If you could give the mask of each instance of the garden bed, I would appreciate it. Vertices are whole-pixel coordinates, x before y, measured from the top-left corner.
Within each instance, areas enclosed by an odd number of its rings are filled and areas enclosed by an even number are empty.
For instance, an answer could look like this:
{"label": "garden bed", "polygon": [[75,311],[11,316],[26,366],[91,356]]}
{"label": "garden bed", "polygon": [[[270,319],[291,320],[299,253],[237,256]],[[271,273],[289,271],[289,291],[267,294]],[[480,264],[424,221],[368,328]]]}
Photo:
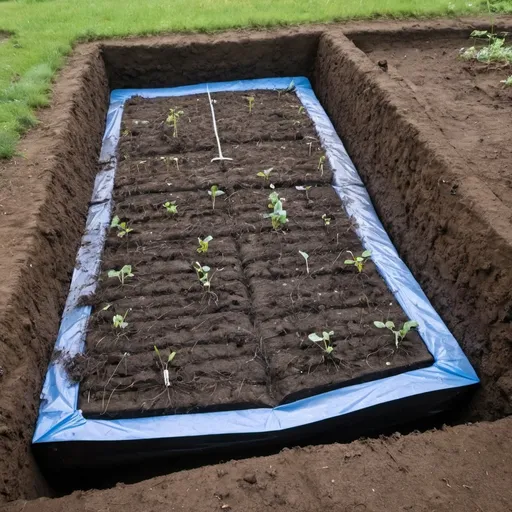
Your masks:
{"label": "garden bed", "polygon": [[[433,364],[433,359],[418,335],[411,331],[397,349],[393,333],[375,328],[373,321],[393,320],[398,327],[408,320],[369,258],[361,272],[344,261],[365,251],[355,232],[355,220],[347,217],[331,184],[332,174],[314,126],[295,94],[256,90],[249,93],[216,93],[213,98],[223,153],[234,160],[210,161],[218,154],[207,95],[152,99],[134,98],[125,105],[114,193],[114,213],[134,231],[120,238],[118,230],[111,228],[103,258],[100,285],[91,303],[94,307],[86,351],[71,362],[73,376],[81,381],[79,406],[86,416],[130,417],[135,415],[261,407],[270,407],[342,386],[377,379]],[[270,184],[283,200],[289,222],[274,230],[268,217]],[[331,354],[326,354],[322,344],[310,342],[308,334],[333,331]],[[197,261],[211,268],[211,287],[207,292],[192,265]],[[164,386],[162,367],[155,345],[164,361],[172,351],[177,353],[169,366],[170,387]],[[108,270],[118,270],[130,264],[133,275],[122,285],[118,277],[108,277]],[[165,122],[171,108],[181,113],[174,136],[173,124]],[[213,237],[205,254],[197,254],[198,238]],[[213,205],[208,193],[213,184],[224,192]],[[122,315],[128,325],[122,329],[113,327],[113,315]],[[172,200],[178,213],[170,213],[163,205]],[[257,173],[272,168],[267,180]],[[309,254],[308,267],[300,251]]]}

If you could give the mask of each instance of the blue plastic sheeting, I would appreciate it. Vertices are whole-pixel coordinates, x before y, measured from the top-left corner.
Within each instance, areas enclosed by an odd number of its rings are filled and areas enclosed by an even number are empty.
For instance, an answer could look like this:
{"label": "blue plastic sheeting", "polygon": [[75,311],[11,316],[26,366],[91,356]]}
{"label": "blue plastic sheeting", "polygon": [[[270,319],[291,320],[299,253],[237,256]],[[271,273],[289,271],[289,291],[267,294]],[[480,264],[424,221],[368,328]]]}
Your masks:
{"label": "blue plastic sheeting", "polygon": [[116,149],[119,139],[124,102],[135,95],[150,98],[198,94],[226,91],[232,92],[262,89],[284,90],[294,81],[296,93],[315,125],[334,173],[334,187],[348,214],[357,221],[359,236],[365,248],[372,251],[372,259],[408,317],[419,322],[419,332],[435,362],[432,366],[398,375],[335,390],[272,408],[108,420],[85,419],[78,408],[79,385],[69,382],[64,369],[57,360],[50,364],[41,396],[40,411],[33,442],[38,443],[73,441],[122,441],[180,437],[275,432],[329,419],[387,402],[426,393],[470,386],[478,383],[478,377],[456,341],[432,306],[409,270],[399,257],[375,212],[369,196],[337,133],[315,95],[308,80],[303,77],[249,80],[157,89],[116,90],[112,92],[100,160],[104,165],[96,180],[87,222],[55,348],[73,355],[84,350],[87,324],[92,308],[77,305],[79,297],[94,292],[100,267],[101,257],[112,209],[112,194],[116,164]]}

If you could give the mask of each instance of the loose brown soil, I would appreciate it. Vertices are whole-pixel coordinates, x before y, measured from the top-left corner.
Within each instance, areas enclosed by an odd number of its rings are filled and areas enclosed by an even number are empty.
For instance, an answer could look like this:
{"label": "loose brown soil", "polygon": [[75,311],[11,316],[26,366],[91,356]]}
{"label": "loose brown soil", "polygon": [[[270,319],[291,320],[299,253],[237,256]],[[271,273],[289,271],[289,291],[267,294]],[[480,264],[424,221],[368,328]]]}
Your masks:
{"label": "loose brown soil", "polygon": [[[360,275],[354,267],[343,264],[350,250],[359,255],[364,251],[354,232],[354,222],[346,216],[330,183],[332,175],[327,163],[318,170],[319,155],[324,155],[313,125],[294,94],[279,95],[273,91],[255,91],[252,112],[248,112],[248,94],[218,93],[214,97],[218,128],[225,153],[234,160],[223,165],[210,160],[217,154],[207,95],[149,100],[136,98],[126,103],[119,152],[122,161],[116,174],[114,212],[134,230],[122,239],[112,229],[104,251],[102,280],[96,296],[86,353],[72,361],[72,375],[82,380],[80,406],[86,415],[126,416],[159,412],[183,412],[270,406],[350,384],[380,378],[431,364],[433,360],[418,336],[412,333],[397,351],[392,334],[372,327],[373,320],[393,319],[397,325],[407,320],[370,261]],[[267,214],[271,181],[284,199],[290,223],[276,232],[263,214]],[[308,333],[334,330],[332,356],[326,356],[320,347],[308,341]],[[212,267],[212,292],[206,294],[192,267],[195,260]],[[154,349],[155,344],[166,359],[171,350],[178,353],[170,366],[171,385],[168,390],[163,387],[162,365]],[[135,275],[123,287],[116,278],[107,278],[108,269],[118,269],[130,263]],[[170,107],[182,112],[176,138],[166,120]],[[113,313],[125,315],[129,325],[121,334],[112,328]],[[207,254],[197,255],[198,239],[213,235]],[[217,198],[214,209],[208,191],[214,183],[226,194]],[[178,215],[169,214],[163,206],[166,201],[176,201]],[[269,183],[257,175],[257,171],[274,167]],[[309,275],[299,250],[309,253]],[[310,187],[307,194],[295,188],[298,184]],[[330,217],[330,225],[325,227],[322,215]]]}
{"label": "loose brown soil", "polygon": [[[394,72],[393,58],[388,56],[389,72],[383,71],[343,35],[369,41],[386,35],[415,49],[419,40],[423,51],[453,36],[455,50],[473,28],[488,29],[488,19],[385,22],[381,21],[299,27],[269,31],[232,31],[214,35],[187,34],[79,44],[53,87],[52,107],[39,113],[40,124],[21,141],[19,157],[0,164],[0,440],[0,502],[49,494],[29,448],[42,384],[55,339],[91,192],[108,95],[108,87],[160,87],[223,80],[289,75],[309,75],[323,105],[343,139],[366,184],[386,228],[402,256],[480,374],[483,384],[470,409],[472,418],[496,419],[512,412],[511,330],[512,326],[511,211],[497,195],[508,187],[488,178],[485,184],[477,171],[468,175],[468,155],[480,146],[485,153],[487,120],[482,142],[458,152],[428,109],[429,104],[419,81]],[[348,467],[337,496],[364,496],[362,505],[351,502],[338,508],[375,510],[407,508],[414,510],[506,510],[512,507],[502,498],[510,492],[507,464],[498,457],[509,452],[506,420],[493,425],[479,424],[454,430],[447,442],[433,448],[438,433],[403,437],[403,451],[411,459],[406,471],[394,470],[387,451],[395,445],[391,439],[383,441],[381,450],[372,444],[369,453],[377,482],[383,481],[386,491],[367,494],[369,461],[356,456]],[[324,495],[326,505],[331,506],[333,494],[309,471],[297,485],[303,509],[314,507]],[[114,488],[110,509],[137,501],[137,497]],[[458,100],[456,118],[473,115],[476,104]],[[438,71],[435,61],[422,72],[425,82],[435,86]],[[16,504],[14,510],[59,506],[59,502]],[[243,510],[263,500],[250,489],[246,493]],[[195,487],[203,490],[204,472],[183,474],[180,478],[202,482]],[[293,453],[290,459],[277,457],[294,468],[308,463]],[[511,30],[511,18],[497,19],[497,30]],[[177,491],[172,498],[190,504],[189,484],[182,495]],[[283,489],[295,489],[296,472],[283,481]],[[90,508],[104,508],[106,494],[100,493],[94,499],[102,500]],[[438,110],[451,111],[450,98]],[[454,72],[451,81],[469,78]],[[136,487],[141,503],[149,499]],[[315,447],[319,459],[329,457]],[[207,503],[205,495],[198,494],[198,502]],[[477,72],[474,84],[478,86],[482,77]],[[334,457],[343,458],[334,446]]]}
{"label": "loose brown soil", "polygon": [[180,511],[208,512],[219,510],[238,512],[259,512],[263,510],[313,512],[324,510],[355,512],[409,511],[414,512],[504,512],[512,510],[512,440],[510,433],[512,421],[509,417],[491,424],[467,425],[435,431],[379,439],[361,440],[345,445],[337,444],[284,450],[276,455],[229,462],[158,477],[131,485],[120,484],[109,490],[78,491],[69,496],[53,500],[19,501],[7,506],[5,512],[84,512],[97,511],[124,512],[157,512]]}

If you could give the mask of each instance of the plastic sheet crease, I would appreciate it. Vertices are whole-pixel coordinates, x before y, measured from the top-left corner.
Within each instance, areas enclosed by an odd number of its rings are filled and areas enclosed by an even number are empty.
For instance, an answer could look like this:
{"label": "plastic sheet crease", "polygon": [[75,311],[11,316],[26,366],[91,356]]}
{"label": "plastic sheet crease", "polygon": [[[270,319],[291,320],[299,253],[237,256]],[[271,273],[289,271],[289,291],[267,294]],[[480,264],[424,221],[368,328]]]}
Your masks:
{"label": "plastic sheet crease", "polygon": [[[308,80],[304,76],[214,83],[207,84],[211,94],[222,91],[242,91],[262,89],[284,90],[294,81],[296,94],[314,122],[334,174],[333,185],[347,213],[357,221],[359,236],[365,248],[372,251],[372,259],[407,316],[419,322],[419,332],[435,361],[432,366],[386,378],[338,389],[274,408],[269,408],[111,420],[85,419],[78,408],[79,385],[70,383],[59,361],[50,363],[41,395],[40,411],[33,439],[34,443],[77,441],[120,441],[180,437],[273,432],[322,421],[387,402],[419,394],[470,386],[478,383],[478,377],[456,341],[430,303],[406,265],[402,262],[376,214],[368,194],[336,131],[315,95]],[[112,195],[116,166],[116,150],[119,140],[124,101],[136,95],[148,98],[166,97],[206,93],[206,84],[173,88],[116,90],[112,92],[100,157],[103,166],[96,178],[87,221],[55,347],[72,355],[84,350],[86,330],[91,308],[79,305],[79,298],[94,292],[101,263],[101,256],[112,212]]]}

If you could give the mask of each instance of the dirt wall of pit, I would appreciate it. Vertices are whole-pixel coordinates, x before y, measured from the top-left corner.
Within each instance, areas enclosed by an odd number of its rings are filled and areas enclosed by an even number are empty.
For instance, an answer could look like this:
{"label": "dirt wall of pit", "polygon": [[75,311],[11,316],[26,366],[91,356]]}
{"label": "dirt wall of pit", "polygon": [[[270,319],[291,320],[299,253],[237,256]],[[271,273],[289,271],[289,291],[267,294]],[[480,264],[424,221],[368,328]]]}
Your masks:
{"label": "dirt wall of pit", "polygon": [[[511,212],[478,178],[468,177],[462,161],[427,116],[421,104],[407,86],[391,79],[386,72],[374,64],[343,34],[325,33],[320,42],[315,71],[315,90],[345,144],[369,191],[378,213],[401,256],[410,268],[433,304],[460,343],[481,377],[482,385],[471,405],[470,419],[495,419],[511,412],[512,371],[509,364],[512,359],[512,272],[510,258],[512,245]],[[429,37],[435,38],[436,33],[429,32]]]}
{"label": "dirt wall of pit", "polygon": [[[484,379],[484,387],[474,404],[475,415],[494,418],[508,411],[509,403],[502,390],[510,376],[506,367],[506,343],[510,332],[512,273],[506,259],[512,247],[510,228],[497,204],[490,203],[484,189],[474,180],[463,180],[463,170],[421,113],[421,109],[342,35],[340,25],[285,29],[269,32],[230,32],[213,36],[186,35],[94,43],[78,46],[55,84],[52,106],[40,113],[41,124],[23,139],[20,150],[24,156],[0,165],[0,363],[3,373],[0,379],[0,502],[21,498],[31,498],[50,493],[31,456],[30,443],[38,407],[38,398],[57,332],[91,193],[106,112],[109,88],[170,86],[213,80],[306,74],[312,79],[317,93],[340,132],[373,197],[378,210],[400,252]],[[347,31],[361,30],[361,25],[348,25]],[[364,26],[383,29],[387,25],[378,23]],[[485,267],[477,252],[487,254]],[[461,22],[439,22],[451,28]]]}

